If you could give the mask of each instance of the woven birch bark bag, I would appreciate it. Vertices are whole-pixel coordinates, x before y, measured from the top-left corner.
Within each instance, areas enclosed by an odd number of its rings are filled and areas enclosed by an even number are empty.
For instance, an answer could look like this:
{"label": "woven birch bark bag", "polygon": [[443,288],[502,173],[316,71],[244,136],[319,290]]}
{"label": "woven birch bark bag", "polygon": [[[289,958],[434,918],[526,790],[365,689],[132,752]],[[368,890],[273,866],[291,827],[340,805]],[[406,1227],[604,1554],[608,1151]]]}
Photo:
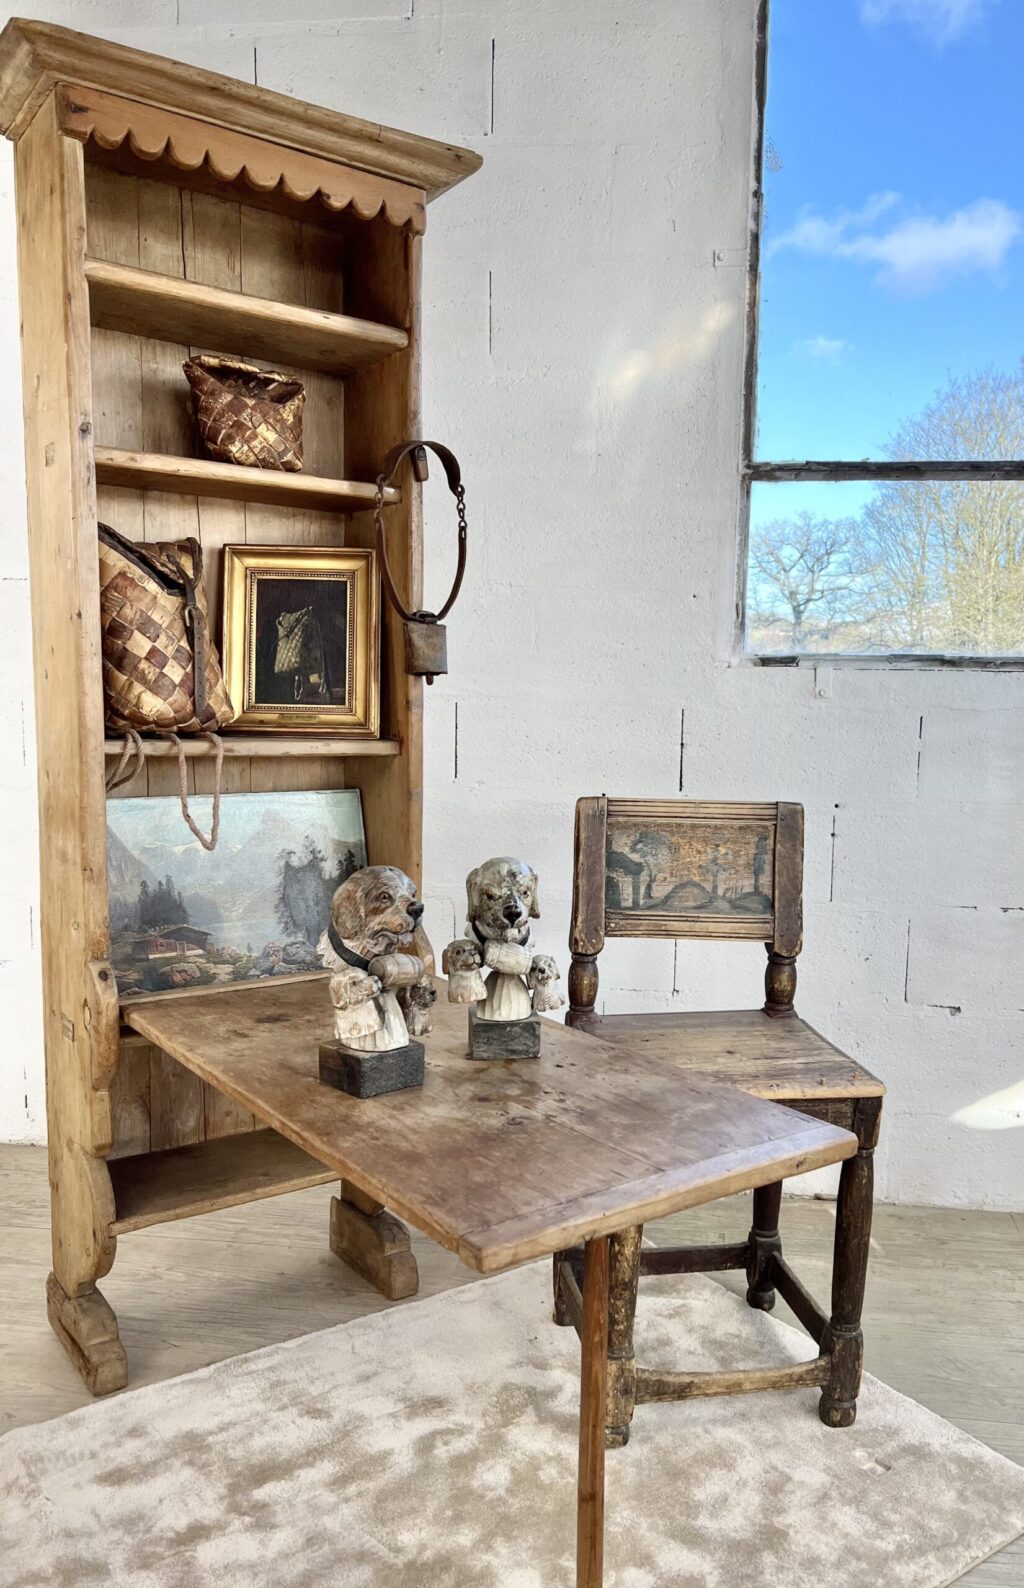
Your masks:
{"label": "woven birch bark bag", "polygon": [[[234,711],[223,680],[218,653],[210,635],[201,546],[193,537],[183,542],[136,544],[103,523],[99,525],[100,601],[105,717],[107,728],[126,735],[124,752],[107,783],[108,791],[132,780],[144,760],[140,732],[166,733],[177,747],[183,816],[193,834],[209,850],[215,846],[219,824],[219,794],[223,746],[216,731],[234,717]],[[216,755],[213,824],[209,840],[195,826],[188,809],[187,771],[180,734],[204,734],[214,742]]]}
{"label": "woven birch bark bag", "polygon": [[302,382],[239,360],[213,355],[203,355],[182,364],[192,390],[194,415],[202,442],[212,458],[233,464],[295,472],[302,470],[302,420],[305,392]]}

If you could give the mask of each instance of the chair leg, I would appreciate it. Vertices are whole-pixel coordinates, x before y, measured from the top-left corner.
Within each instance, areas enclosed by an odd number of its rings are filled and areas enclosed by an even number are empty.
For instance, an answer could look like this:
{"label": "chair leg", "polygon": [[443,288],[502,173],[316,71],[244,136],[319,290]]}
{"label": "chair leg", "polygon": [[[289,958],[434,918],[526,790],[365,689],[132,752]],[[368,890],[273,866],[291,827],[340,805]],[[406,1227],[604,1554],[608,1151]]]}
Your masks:
{"label": "chair leg", "polygon": [[781,1252],[779,1223],[783,1183],[778,1182],[755,1189],[753,1195],[753,1223],[749,1236],[747,1271],[748,1284],[746,1299],[749,1306],[767,1312],[775,1306],[775,1290],[771,1282],[774,1260]]}
{"label": "chair leg", "polygon": [[639,1280],[643,1227],[637,1226],[617,1233],[610,1238],[609,1254],[610,1276],[608,1348],[608,1378],[605,1441],[608,1448],[622,1447],[627,1443],[636,1401],[636,1375],[633,1334]]}
{"label": "chair leg", "polygon": [[574,1326],[575,1320],[565,1301],[560,1289],[558,1276],[560,1264],[565,1260],[570,1263],[578,1285],[582,1293],[583,1280],[584,1248],[579,1247],[554,1252],[552,1262],[553,1302],[553,1317],[555,1324],[561,1327]]}
{"label": "chair leg", "polygon": [[864,1110],[865,1118],[857,1121],[861,1146],[856,1156],[843,1162],[837,1205],[832,1294],[832,1316],[822,1341],[822,1350],[831,1355],[831,1375],[819,1402],[819,1416],[826,1425],[836,1428],[850,1427],[854,1423],[863,1362],[863,1338],[861,1320],[869,1251],[873,1201],[873,1150],[877,1135],[878,1110]]}

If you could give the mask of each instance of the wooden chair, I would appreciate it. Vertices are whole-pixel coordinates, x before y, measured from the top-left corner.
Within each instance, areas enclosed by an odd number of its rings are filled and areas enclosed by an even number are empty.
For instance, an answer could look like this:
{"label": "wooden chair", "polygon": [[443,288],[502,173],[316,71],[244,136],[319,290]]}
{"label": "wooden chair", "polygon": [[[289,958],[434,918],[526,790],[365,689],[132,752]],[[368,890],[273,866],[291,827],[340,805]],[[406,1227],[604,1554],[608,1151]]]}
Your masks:
{"label": "wooden chair", "polygon": [[[830,1316],[826,1316],[782,1256],[779,1228],[782,1183],[754,1191],[752,1229],[741,1244],[643,1250],[640,1228],[612,1240],[607,1444],[625,1445],[636,1403],[818,1384],[820,1419],[831,1427],[849,1427],[855,1420],[863,1354],[861,1319],[872,1210],[873,1168],[884,1086],[795,1014],[796,960],[802,945],[803,810],[799,805],[583,798],[577,803],[568,1024],[674,1062],[682,1071],[703,1072],[856,1133],[860,1151],[842,1166],[837,1212]],[[633,1320],[641,1275],[746,1270],[748,1305],[768,1312],[778,1291],[818,1346],[818,1358],[800,1365],[722,1373],[652,1372],[634,1364]],[[768,956],[765,1005],[758,1010],[600,1016],[595,1012],[598,990],[597,957],[609,936],[764,941]],[[554,1256],[555,1322],[577,1325],[582,1248]]]}

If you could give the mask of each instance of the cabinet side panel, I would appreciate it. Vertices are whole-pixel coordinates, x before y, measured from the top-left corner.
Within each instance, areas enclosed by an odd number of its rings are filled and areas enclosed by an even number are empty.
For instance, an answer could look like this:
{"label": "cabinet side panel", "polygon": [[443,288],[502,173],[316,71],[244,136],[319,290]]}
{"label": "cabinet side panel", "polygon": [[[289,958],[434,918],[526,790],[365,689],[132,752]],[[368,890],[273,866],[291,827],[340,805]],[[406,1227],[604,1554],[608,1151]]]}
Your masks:
{"label": "cabinet side panel", "polygon": [[41,926],[55,1273],[68,1296],[87,1291],[113,1260],[114,1244],[107,1232],[113,1206],[106,1166],[97,1160],[111,1145],[109,1080],[116,1066],[117,999],[102,999],[99,989],[113,990],[103,965],[107,951],[105,806],[103,780],[103,719],[88,310],[84,276],[85,206],[81,147],[59,134],[52,98],[45,102],[16,148],[16,176],[25,404],[26,463],[37,731],[41,850]]}
{"label": "cabinet side panel", "polygon": [[[351,478],[374,479],[390,447],[420,434],[420,239],[384,226],[367,226],[365,242],[351,250],[345,283],[347,313],[407,329],[409,349],[349,378],[346,394],[346,475]],[[423,681],[405,673],[403,624],[383,601],[381,734],[401,740],[402,754],[396,759],[365,764],[359,769],[370,862],[398,864],[422,884],[422,735]],[[406,465],[400,480],[402,502],[385,513],[388,557],[398,587],[410,611],[422,607],[422,494]],[[352,545],[373,545],[372,514],[362,512],[351,519],[349,539]],[[435,463],[429,489],[446,492],[443,473]]]}

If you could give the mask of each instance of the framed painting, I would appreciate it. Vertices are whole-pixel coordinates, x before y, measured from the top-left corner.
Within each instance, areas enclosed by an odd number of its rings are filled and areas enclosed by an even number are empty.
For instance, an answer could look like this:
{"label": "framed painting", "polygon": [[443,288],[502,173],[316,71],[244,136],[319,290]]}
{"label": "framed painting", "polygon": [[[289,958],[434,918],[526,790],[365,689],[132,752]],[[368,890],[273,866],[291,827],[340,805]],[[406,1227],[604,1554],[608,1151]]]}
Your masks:
{"label": "framed painting", "polygon": [[330,902],[336,887],[367,861],[359,790],[224,794],[221,800],[220,833],[216,848],[208,853],[183,827],[179,797],[114,799],[107,802],[108,885],[111,959],[121,996],[154,993],[216,983],[237,983],[320,970],[317,944],[328,923]]}
{"label": "framed painting", "polygon": [[775,928],[779,807],[775,805],[608,800],[603,850],[605,931],[610,935],[715,937],[772,940]]}
{"label": "framed painting", "polygon": [[293,733],[304,731],[373,738],[379,731],[380,610],[376,557],[372,549],[229,545],[224,548],[224,600],[223,659],[226,684],[237,714],[232,727]]}

